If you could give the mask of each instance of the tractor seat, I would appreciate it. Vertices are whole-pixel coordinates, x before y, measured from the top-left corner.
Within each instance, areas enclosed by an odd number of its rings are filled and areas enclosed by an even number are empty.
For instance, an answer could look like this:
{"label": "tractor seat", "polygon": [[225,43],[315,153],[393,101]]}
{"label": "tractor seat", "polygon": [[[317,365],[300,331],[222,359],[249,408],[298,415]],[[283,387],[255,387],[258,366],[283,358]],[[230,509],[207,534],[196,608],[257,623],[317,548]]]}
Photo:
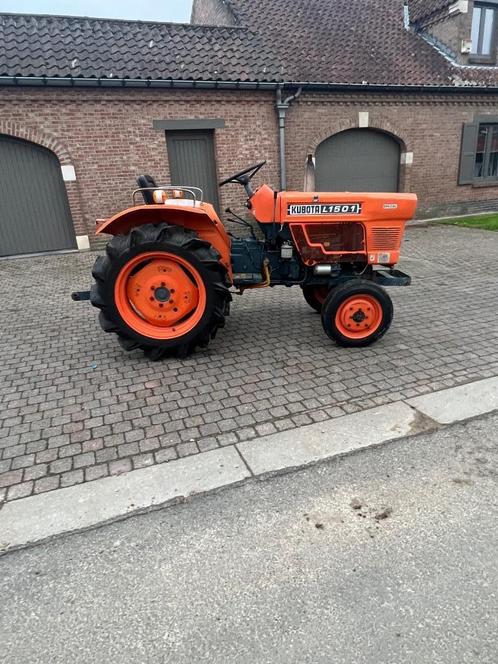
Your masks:
{"label": "tractor seat", "polygon": [[[137,179],[137,183],[140,189],[155,188],[157,187],[157,183],[153,177],[149,175],[140,175]],[[153,191],[141,191],[145,204],[154,204]]]}

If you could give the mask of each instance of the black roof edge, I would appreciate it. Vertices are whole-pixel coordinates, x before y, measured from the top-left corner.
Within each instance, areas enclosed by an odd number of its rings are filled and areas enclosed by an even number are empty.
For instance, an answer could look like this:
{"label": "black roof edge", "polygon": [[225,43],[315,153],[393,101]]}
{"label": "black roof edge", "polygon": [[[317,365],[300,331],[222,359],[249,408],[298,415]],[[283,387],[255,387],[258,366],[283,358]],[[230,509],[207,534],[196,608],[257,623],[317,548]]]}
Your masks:
{"label": "black roof edge", "polygon": [[309,91],[324,92],[355,92],[366,91],[371,92],[410,93],[465,93],[498,94],[498,87],[471,85],[467,86],[421,85],[349,84],[302,81],[261,81],[217,80],[149,79],[115,78],[56,77],[38,76],[0,76],[0,87],[16,86],[21,87],[74,87],[81,88],[85,87],[94,88],[154,88],[240,90],[275,90],[279,88],[302,88]]}

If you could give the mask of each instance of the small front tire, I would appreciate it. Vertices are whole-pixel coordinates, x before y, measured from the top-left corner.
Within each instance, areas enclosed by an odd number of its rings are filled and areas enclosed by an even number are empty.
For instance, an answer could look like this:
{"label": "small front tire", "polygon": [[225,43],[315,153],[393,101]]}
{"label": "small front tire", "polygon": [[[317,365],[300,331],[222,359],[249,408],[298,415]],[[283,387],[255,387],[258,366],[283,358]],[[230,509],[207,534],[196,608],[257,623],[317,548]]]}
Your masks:
{"label": "small front tire", "polygon": [[322,308],[322,324],[327,335],[339,345],[345,347],[364,347],[372,344],[380,339],[390,328],[393,318],[393,304],[389,295],[380,286],[368,281],[358,279],[339,286],[330,292]]}

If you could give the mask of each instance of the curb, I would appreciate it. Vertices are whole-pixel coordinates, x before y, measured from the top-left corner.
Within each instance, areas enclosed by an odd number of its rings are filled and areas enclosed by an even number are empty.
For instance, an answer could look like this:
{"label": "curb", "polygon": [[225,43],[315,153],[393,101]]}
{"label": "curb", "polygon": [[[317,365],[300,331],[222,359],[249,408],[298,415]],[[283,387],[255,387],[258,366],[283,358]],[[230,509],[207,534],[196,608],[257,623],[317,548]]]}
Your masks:
{"label": "curb", "polygon": [[477,417],[498,410],[498,376],[403,401],[286,431],[147,468],[6,503],[0,512],[0,553],[5,553],[69,533],[95,528],[121,519],[243,483],[252,478],[262,479],[272,475],[291,471],[324,461]]}

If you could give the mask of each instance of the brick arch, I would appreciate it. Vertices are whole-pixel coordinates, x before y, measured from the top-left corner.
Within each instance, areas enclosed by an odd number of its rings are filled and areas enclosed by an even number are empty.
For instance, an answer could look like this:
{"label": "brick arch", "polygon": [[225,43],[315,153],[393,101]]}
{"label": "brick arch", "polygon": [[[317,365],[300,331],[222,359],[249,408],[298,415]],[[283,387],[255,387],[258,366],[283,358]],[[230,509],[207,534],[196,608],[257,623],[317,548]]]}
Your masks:
{"label": "brick arch", "polygon": [[[314,155],[319,145],[324,141],[339,133],[353,129],[358,129],[358,116],[356,112],[352,117],[346,118],[322,128],[319,133],[313,137],[308,146],[308,154]],[[411,151],[400,128],[391,122],[390,119],[377,116],[375,113],[371,113],[369,126],[364,129],[387,133],[400,144],[401,152]]]}
{"label": "brick arch", "polygon": [[42,146],[53,152],[57,157],[61,165],[72,163],[71,157],[67,148],[54,136],[47,132],[43,132],[36,128],[5,120],[0,120],[0,134],[8,135],[17,138],[25,140]]}

